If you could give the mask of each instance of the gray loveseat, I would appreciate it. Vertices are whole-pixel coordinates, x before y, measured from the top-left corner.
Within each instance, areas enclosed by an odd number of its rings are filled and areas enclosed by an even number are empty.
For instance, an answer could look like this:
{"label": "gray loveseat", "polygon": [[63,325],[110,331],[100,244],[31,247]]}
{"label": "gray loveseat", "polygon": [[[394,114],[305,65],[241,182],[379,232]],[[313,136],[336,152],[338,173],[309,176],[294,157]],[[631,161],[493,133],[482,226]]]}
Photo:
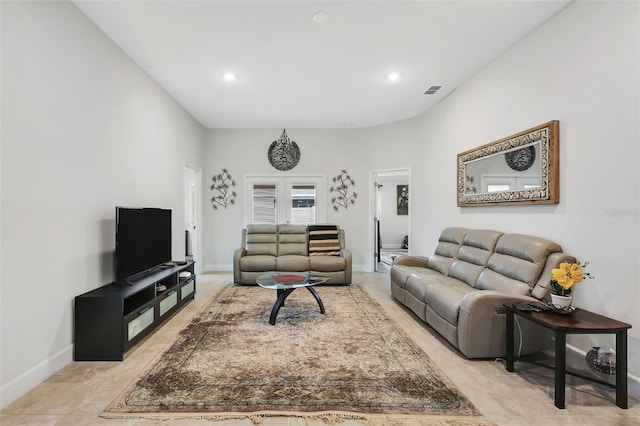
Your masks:
{"label": "gray loveseat", "polygon": [[[506,355],[505,336],[506,324],[503,303],[530,302],[550,299],[551,270],[564,261],[574,262],[575,258],[563,252],[559,245],[546,239],[520,234],[506,234],[492,230],[474,230],[453,227],[442,230],[434,255],[427,257],[403,256],[396,258],[390,270],[391,290],[393,297],[411,310],[469,358],[501,357]],[[545,330],[526,321],[518,323],[522,346],[516,335],[517,353],[523,354],[537,352],[547,347],[551,343]]]}
{"label": "gray loveseat", "polygon": [[[344,231],[335,225],[303,225],[281,224],[276,225],[258,224],[252,224],[243,229],[241,247],[235,250],[233,264],[234,282],[241,284],[256,284],[256,278],[266,272],[307,272],[330,277],[326,284],[350,284],[352,276],[352,255],[350,250],[345,248],[345,240]],[[312,232],[308,232],[311,226]]]}

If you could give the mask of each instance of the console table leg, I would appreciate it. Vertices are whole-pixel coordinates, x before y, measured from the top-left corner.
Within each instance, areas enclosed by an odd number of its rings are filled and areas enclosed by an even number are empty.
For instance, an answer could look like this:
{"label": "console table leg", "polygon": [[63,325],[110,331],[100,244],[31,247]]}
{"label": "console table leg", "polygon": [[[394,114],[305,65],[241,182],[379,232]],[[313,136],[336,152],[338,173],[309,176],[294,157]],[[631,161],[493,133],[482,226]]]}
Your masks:
{"label": "console table leg", "polygon": [[566,334],[561,331],[556,331],[555,336],[555,360],[554,365],[555,377],[554,384],[555,382],[554,402],[556,407],[560,409],[565,409],[565,385],[566,363]]}
{"label": "console table leg", "polygon": [[616,405],[621,408],[628,409],[627,402],[627,330],[616,331],[616,350],[617,354],[616,367]]}
{"label": "console table leg", "polygon": [[509,372],[514,372],[514,315],[512,311],[507,310],[506,315],[506,370]]}

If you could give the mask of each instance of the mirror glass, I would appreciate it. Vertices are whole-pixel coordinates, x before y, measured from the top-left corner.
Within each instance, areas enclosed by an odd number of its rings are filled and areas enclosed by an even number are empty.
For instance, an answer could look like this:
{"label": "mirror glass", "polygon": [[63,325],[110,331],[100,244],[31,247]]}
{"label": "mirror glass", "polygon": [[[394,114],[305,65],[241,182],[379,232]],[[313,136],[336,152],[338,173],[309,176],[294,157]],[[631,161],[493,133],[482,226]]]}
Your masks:
{"label": "mirror glass", "polygon": [[558,179],[558,121],[553,121],[465,152],[458,155],[457,168],[458,206],[502,205],[515,203],[524,204],[550,204],[559,202]]}

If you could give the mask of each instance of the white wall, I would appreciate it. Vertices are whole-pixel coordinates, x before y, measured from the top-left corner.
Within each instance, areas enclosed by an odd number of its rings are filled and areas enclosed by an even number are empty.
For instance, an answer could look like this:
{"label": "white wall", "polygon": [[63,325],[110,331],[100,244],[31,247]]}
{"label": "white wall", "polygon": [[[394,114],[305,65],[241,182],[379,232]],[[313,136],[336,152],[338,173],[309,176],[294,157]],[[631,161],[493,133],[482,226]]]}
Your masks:
{"label": "white wall", "polygon": [[[444,227],[451,225],[488,228],[539,235],[558,242],[566,251],[590,263],[589,269],[597,278],[578,284],[574,291],[574,301],[577,306],[633,324],[629,334],[629,373],[640,377],[640,229],[639,128],[640,109],[639,62],[640,45],[639,2],[578,2],[572,4],[471,79],[420,120],[425,146],[425,175],[413,173],[413,188],[420,187],[420,193],[413,196],[413,239],[427,253],[432,252],[439,232]],[[456,208],[455,177],[455,154],[554,119],[560,120],[560,204],[545,206],[489,207]],[[571,336],[570,343],[586,351],[590,346],[613,342],[613,336]],[[636,382],[633,391],[637,397],[640,393]],[[430,218],[422,222],[416,218],[422,215]],[[436,179],[443,184],[428,184]]]}
{"label": "white wall", "polygon": [[[237,184],[238,197],[235,204],[225,209],[214,210],[208,201],[204,201],[204,236],[203,240],[206,268],[210,270],[232,270],[233,249],[240,247],[243,224],[244,200],[243,180],[246,174],[276,174],[280,175],[317,174],[325,176],[326,223],[335,223],[345,230],[347,247],[352,249],[354,270],[362,269],[369,259],[359,239],[370,232],[368,221],[364,220],[368,214],[368,182],[367,153],[361,149],[366,144],[359,131],[324,129],[287,129],[287,136],[300,147],[301,157],[297,166],[286,172],[280,172],[270,165],[267,155],[270,144],[281,136],[282,129],[217,129],[208,131],[207,142],[205,150],[206,165],[204,173],[205,200],[210,200],[213,194],[209,189],[212,176],[221,172],[222,168],[228,169]],[[353,189],[358,196],[354,205],[334,211],[331,206],[329,190],[332,184],[331,179],[339,174],[345,168],[355,182]]]}
{"label": "white wall", "polygon": [[[208,131],[205,152],[206,164],[204,172],[203,243],[205,270],[232,270],[233,249],[240,247],[243,222],[243,179],[246,174],[321,174],[326,177],[325,194],[327,202],[327,223],[336,223],[345,230],[346,245],[353,253],[353,270],[372,270],[373,256],[373,215],[371,199],[373,193],[372,170],[395,169],[407,169],[407,159],[413,153],[403,150],[402,146],[412,146],[412,141],[420,139],[410,121],[371,129],[287,129],[287,135],[300,146],[301,156],[299,164],[290,171],[281,172],[272,167],[268,160],[267,153],[270,143],[281,135],[283,129],[213,129]],[[214,210],[208,202],[213,194],[209,190],[212,176],[221,172],[222,168],[227,168],[237,183],[238,197],[235,204],[225,209]],[[358,195],[356,203],[347,209],[333,210],[330,203],[331,178],[337,175],[341,169],[346,169],[356,183],[353,189]],[[410,202],[410,217],[413,208]],[[375,144],[376,138],[382,142]]]}
{"label": "white wall", "polygon": [[2,146],[1,282],[1,364],[0,368],[1,402],[3,407],[72,360],[73,300],[75,296],[113,281],[114,224],[115,206],[155,206],[173,209],[173,254],[176,259],[184,257],[183,200],[183,162],[202,167],[204,129],[174,101],[70,2],[2,2]]}

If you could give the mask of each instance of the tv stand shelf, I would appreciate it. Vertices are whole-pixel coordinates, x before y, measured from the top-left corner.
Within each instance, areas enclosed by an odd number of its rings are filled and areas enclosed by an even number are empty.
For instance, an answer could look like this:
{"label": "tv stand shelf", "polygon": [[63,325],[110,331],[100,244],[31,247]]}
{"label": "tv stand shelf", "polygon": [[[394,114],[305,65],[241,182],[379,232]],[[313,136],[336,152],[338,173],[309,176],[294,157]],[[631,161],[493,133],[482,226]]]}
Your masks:
{"label": "tv stand shelf", "polygon": [[128,278],[120,282],[111,283],[76,297],[74,309],[74,361],[111,361],[122,360],[125,352],[135,345],[160,324],[195,297],[196,289],[196,280],[193,260],[183,264],[172,263]]}

